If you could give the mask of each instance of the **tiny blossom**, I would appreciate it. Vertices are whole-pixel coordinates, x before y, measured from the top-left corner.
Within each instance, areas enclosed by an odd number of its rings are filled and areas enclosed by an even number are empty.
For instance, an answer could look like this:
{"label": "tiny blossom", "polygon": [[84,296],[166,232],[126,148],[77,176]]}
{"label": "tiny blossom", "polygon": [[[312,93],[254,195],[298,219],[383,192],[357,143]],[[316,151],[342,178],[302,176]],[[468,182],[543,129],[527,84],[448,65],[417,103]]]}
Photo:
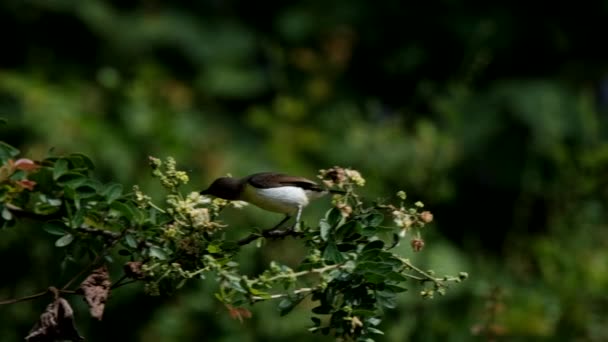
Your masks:
{"label": "tiny blossom", "polygon": [[411,215],[410,215],[406,213],[401,210],[396,210],[392,212],[393,218],[393,220],[397,226],[406,229],[410,227],[413,223],[413,220],[411,219]]}
{"label": "tiny blossom", "polygon": [[422,250],[423,249],[425,244],[422,238],[418,237],[411,240],[411,246],[414,251],[414,252],[418,252]]}
{"label": "tiny blossom", "polygon": [[420,208],[424,207],[424,204],[420,201],[418,201],[413,204],[417,207],[421,207]]}
{"label": "tiny blossom", "polygon": [[358,328],[363,327],[363,323],[357,316],[353,316],[351,320],[351,333],[352,333]]}
{"label": "tiny blossom", "polygon": [[230,201],[230,205],[235,208],[240,209],[248,205],[248,203],[244,201]]}
{"label": "tiny blossom", "polygon": [[206,208],[198,208],[190,211],[190,215],[192,222],[193,227],[198,229],[199,228],[211,228],[214,226],[212,222],[210,220],[209,210]]}
{"label": "tiny blossom", "polygon": [[346,177],[344,169],[337,166],[334,167],[326,170],[324,169],[320,170],[320,174],[319,177],[320,179],[324,179],[328,178],[331,182],[338,186],[342,186],[344,182],[346,179]]}
{"label": "tiny blossom", "polygon": [[351,206],[344,203],[339,203],[335,206],[340,210],[342,216],[345,218],[347,218],[351,215],[352,211],[352,207]]}
{"label": "tiny blossom", "polygon": [[151,169],[156,169],[160,167],[162,165],[162,161],[160,159],[150,156],[148,158],[150,166],[153,168]]}
{"label": "tiny blossom", "polygon": [[165,236],[171,239],[172,238],[176,237],[180,232],[178,227],[174,224],[170,224],[164,228],[164,232]]}
{"label": "tiny blossom", "polygon": [[137,185],[133,185],[133,191],[135,195],[135,200],[139,208],[144,208],[148,207],[151,200],[151,197],[150,197],[146,195],[141,191]]}
{"label": "tiny blossom", "polygon": [[357,170],[347,169],[345,169],[346,176],[354,183],[358,186],[364,186],[365,184],[365,180]]}
{"label": "tiny blossom", "polygon": [[425,211],[420,214],[420,218],[423,222],[428,223],[432,222],[433,220],[433,214],[429,211]]}
{"label": "tiny blossom", "polygon": [[188,203],[202,204],[200,205],[212,203],[210,198],[200,194],[199,192],[191,192],[186,199]]}
{"label": "tiny blossom", "polygon": [[403,200],[405,200],[407,197],[406,193],[404,192],[406,191],[398,191],[396,195]]}

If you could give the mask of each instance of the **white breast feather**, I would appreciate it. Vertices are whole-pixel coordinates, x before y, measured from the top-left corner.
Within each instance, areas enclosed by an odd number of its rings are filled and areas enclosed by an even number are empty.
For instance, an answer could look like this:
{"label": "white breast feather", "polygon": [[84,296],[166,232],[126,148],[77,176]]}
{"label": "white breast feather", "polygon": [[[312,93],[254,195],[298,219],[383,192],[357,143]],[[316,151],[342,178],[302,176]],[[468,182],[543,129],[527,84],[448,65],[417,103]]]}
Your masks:
{"label": "white breast feather", "polygon": [[312,199],[322,196],[324,194],[311,191],[306,191],[298,187],[289,186],[264,189],[256,188],[248,185],[245,189],[243,199],[263,209],[275,212],[290,214],[296,213],[299,207],[305,207],[309,202],[309,198]]}

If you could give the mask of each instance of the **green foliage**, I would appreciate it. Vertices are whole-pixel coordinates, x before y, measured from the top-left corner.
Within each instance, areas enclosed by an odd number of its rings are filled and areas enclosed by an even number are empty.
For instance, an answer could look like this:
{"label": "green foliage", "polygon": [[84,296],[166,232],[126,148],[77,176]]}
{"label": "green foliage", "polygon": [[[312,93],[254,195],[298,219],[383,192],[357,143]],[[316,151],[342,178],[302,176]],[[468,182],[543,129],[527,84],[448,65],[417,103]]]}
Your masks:
{"label": "green foliage", "polygon": [[[186,173],[177,169],[175,160],[150,158],[152,173],[166,190],[164,205],[157,205],[137,185],[130,194],[123,194],[121,185],[116,183],[102,184],[93,177],[94,164],[83,154],[72,154],[62,157],[51,157],[38,162],[7,159],[0,168],[3,175],[1,186],[5,195],[2,199],[4,227],[23,216],[40,220],[43,231],[58,237],[54,243],[57,248],[69,248],[68,259],[84,250],[95,256],[92,263],[111,262],[109,255],[117,247],[121,256],[128,257],[126,276],[145,283],[146,292],[152,295],[171,294],[183,287],[188,280],[208,281],[212,277],[219,284],[215,299],[223,303],[232,315],[240,319],[251,315],[244,306],[279,298],[278,309],[281,316],[287,315],[307,297],[318,305],[311,309],[313,326],[308,330],[346,339],[371,341],[374,335],[383,334],[380,324],[385,310],[395,308],[399,294],[406,291],[407,287],[422,286],[421,296],[431,298],[433,292],[444,294],[449,282],[461,282],[467,275],[437,277],[418,268],[394,250],[403,235],[414,233],[420,239],[420,231],[431,219],[429,211],[419,213],[420,201],[411,207],[405,206],[405,196],[398,195],[402,202],[399,207],[389,204],[365,204],[355,189],[366,183],[357,171],[336,167],[321,171],[319,178],[328,186],[336,187],[344,191],[344,195],[334,195],[331,208],[317,226],[305,226],[283,230],[275,229],[252,233],[249,237],[236,241],[225,240],[224,231],[229,228],[219,220],[221,211],[228,206],[242,207],[243,203],[209,198],[194,192],[184,195],[179,190],[189,179]],[[267,269],[258,274],[243,274],[236,257],[243,247],[256,240],[272,239],[278,237],[297,236],[307,249],[306,256],[294,270],[279,261],[272,261]],[[384,226],[386,214],[392,215],[394,225]],[[384,241],[388,236],[393,243],[388,244]]]}

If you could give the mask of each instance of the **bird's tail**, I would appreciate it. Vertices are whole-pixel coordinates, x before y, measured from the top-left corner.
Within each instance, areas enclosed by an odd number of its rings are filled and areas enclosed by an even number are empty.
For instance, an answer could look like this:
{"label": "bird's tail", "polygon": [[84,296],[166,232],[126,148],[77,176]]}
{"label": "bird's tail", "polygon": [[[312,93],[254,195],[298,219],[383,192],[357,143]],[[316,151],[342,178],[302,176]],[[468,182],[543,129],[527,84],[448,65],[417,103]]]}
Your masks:
{"label": "bird's tail", "polygon": [[342,190],[328,189],[328,191],[332,194],[339,194],[343,195],[347,193],[347,192]]}

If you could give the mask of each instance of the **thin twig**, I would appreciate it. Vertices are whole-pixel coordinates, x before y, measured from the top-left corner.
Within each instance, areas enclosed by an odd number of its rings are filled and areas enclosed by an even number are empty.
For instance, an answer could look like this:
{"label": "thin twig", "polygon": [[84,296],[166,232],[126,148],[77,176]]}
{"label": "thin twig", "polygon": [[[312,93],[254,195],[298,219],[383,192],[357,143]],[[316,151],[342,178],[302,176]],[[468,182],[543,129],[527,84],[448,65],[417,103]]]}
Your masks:
{"label": "thin twig", "polygon": [[404,274],[404,275],[413,279],[419,280],[422,281],[431,281],[437,285],[437,286],[441,286],[445,285],[441,282],[441,278],[438,278],[434,277],[426,272],[415,266],[408,260],[410,259],[399,258],[402,263],[407,267],[422,275],[424,278],[420,277],[412,276],[414,275]]}
{"label": "thin twig", "polygon": [[121,286],[121,282],[125,280],[128,276],[125,274],[123,274],[121,278],[119,280],[112,284],[111,289],[113,289]]}
{"label": "thin twig", "polygon": [[296,295],[301,293],[310,292],[317,290],[317,288],[302,288],[294,290],[292,293],[287,293],[275,294],[267,296],[253,296],[250,298],[254,301],[259,301],[273,299],[277,299],[290,296],[291,295]]}
{"label": "thin twig", "polygon": [[0,301],[0,305],[3,305],[16,303],[29,300],[35,299],[39,297],[41,297],[49,293],[48,289],[44,291],[31,295],[19,298],[12,299]]}
{"label": "thin twig", "polygon": [[[35,294],[22,297],[13,299],[11,299],[0,301],[0,305],[6,305],[35,299],[44,296],[53,291],[52,291],[53,287],[48,287],[50,288],[46,290]],[[76,294],[76,292],[75,291],[65,290],[60,290],[54,289],[58,292],[56,293],[69,294]]]}
{"label": "thin twig", "polygon": [[113,290],[120,287],[134,283],[138,281],[139,280],[133,279],[128,281],[120,283],[117,283],[110,288],[113,289]]}
{"label": "thin twig", "polygon": [[327,271],[334,269],[339,268],[343,266],[343,264],[333,264],[335,265],[330,265],[315,269],[307,270],[293,273],[279,274],[273,277],[271,277],[267,279],[265,279],[265,281],[270,282],[272,282],[279,279],[286,278],[296,278],[309,274],[318,273],[316,274],[321,274]]}

